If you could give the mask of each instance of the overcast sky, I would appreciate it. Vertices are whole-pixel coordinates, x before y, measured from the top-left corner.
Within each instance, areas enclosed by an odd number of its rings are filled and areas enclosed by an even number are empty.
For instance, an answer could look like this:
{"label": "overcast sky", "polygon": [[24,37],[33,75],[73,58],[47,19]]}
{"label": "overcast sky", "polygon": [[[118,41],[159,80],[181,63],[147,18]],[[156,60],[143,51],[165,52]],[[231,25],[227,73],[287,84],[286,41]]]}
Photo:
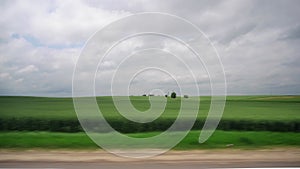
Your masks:
{"label": "overcast sky", "polygon": [[[224,67],[227,84],[227,91],[229,95],[244,94],[300,94],[300,1],[282,0],[225,1],[197,0],[180,1],[174,0],[165,1],[157,0],[144,0],[116,1],[112,0],[88,1],[26,1],[0,0],[0,7],[0,95],[27,95],[50,96],[72,96],[72,77],[75,64],[86,41],[97,31],[114,20],[133,14],[141,12],[160,12],[172,14],[186,19],[194,24],[205,33],[217,49]],[[178,89],[171,76],[158,70],[150,70],[136,75],[130,88],[130,94],[138,95],[149,92],[158,88],[165,92]],[[105,84],[101,84],[107,77],[113,75],[105,72],[113,71],[117,67],[112,60],[102,61],[102,67],[97,76],[99,83],[96,88],[98,95],[110,95],[110,87]],[[151,61],[146,59],[155,55],[166,58],[171,56],[158,52],[151,52],[151,56],[146,52],[141,57],[133,56],[129,59],[127,64],[123,64],[122,73],[132,74],[132,67],[146,61],[151,66]],[[156,42],[160,39],[145,37],[131,39],[119,47],[128,50],[136,49],[146,42]],[[122,75],[118,75],[115,81],[115,94],[120,95],[126,94],[121,89]],[[172,41],[165,40],[161,48],[173,51],[179,48]],[[184,71],[178,68],[173,78],[180,78],[187,82],[189,77],[179,74]],[[199,73],[197,76],[199,85],[207,81],[207,75]],[[172,28],[183,35],[189,34],[180,27]],[[184,59],[189,56],[179,56]],[[115,52],[116,56],[123,55]],[[189,88],[188,84],[182,88]],[[209,94],[204,91],[202,94]],[[199,72],[203,68],[199,67]]]}

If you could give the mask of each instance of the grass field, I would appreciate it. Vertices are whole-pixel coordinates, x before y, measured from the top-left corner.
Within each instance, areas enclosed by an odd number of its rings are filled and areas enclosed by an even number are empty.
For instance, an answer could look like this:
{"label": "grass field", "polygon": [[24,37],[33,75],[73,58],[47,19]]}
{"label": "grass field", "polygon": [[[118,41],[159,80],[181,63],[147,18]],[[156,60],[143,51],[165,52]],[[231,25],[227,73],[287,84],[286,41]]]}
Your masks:
{"label": "grass field", "polygon": [[[276,120],[281,121],[300,120],[300,96],[228,96],[224,113],[222,119],[247,120]],[[21,118],[23,117],[47,119],[76,119],[76,114],[74,110],[73,103],[71,98],[57,98],[35,97],[14,97],[2,96],[0,99],[0,117],[4,119],[7,118]],[[121,117],[114,105],[111,97],[98,97],[97,100],[100,108],[106,118],[116,119]],[[172,99],[168,98],[167,106],[161,118],[171,118],[175,119],[180,107],[180,98]],[[140,110],[146,110],[150,105],[147,97],[137,96],[131,97],[131,101],[136,108]],[[198,118],[205,118],[209,109],[210,103],[210,97],[201,97],[199,113]],[[119,99],[120,103],[123,99]]]}
{"label": "grass field", "polygon": [[[284,147],[300,147],[300,134],[296,133],[268,132],[262,132],[250,131],[246,132],[232,131],[216,131],[213,135],[208,141],[203,144],[198,144],[199,131],[191,131],[174,149],[180,150],[187,149],[195,149],[218,148],[261,148]],[[38,148],[58,148],[69,149],[67,148],[76,149],[95,149],[99,147],[90,140],[88,136],[84,133],[68,133],[46,132],[1,132],[0,137],[0,148],[15,148],[19,149]],[[154,132],[148,133],[142,133],[128,134],[129,136],[134,137],[150,137],[160,133]],[[231,143],[233,146],[228,147]]]}
{"label": "grass field", "polygon": [[[228,96],[223,116],[218,128],[220,130],[240,130],[263,131],[287,131],[300,132],[300,96]],[[82,131],[81,127],[77,119],[73,104],[72,98],[57,98],[35,97],[12,97],[4,96],[0,98],[0,131],[45,131],[68,132],[78,132]],[[97,97],[97,101],[100,109],[112,127],[121,132],[125,133],[159,131],[165,130],[171,126],[178,114],[180,107],[181,98],[172,99],[168,98],[165,110],[158,119],[150,123],[140,124],[142,123],[135,123],[123,117],[117,110],[111,97]],[[210,105],[210,97],[200,97],[200,106],[198,112],[198,117],[193,129],[201,129],[206,118]],[[149,98],[141,96],[134,96],[130,98],[131,103],[139,110],[147,110],[150,106]],[[98,131],[99,127],[97,123],[93,121],[95,118],[87,117],[94,129]],[[125,97],[117,97],[116,102],[124,105]],[[192,97],[188,99],[184,99],[184,101],[192,104],[197,100]],[[189,117],[189,111],[184,116]]]}
{"label": "grass field", "polygon": [[[234,144],[233,148],[253,148],[283,146],[300,146],[300,96],[228,96],[224,113],[218,129],[208,141],[203,144],[198,144],[198,137],[210,105],[210,97],[201,97],[199,112],[197,120],[192,132],[181,142],[174,148],[177,149],[226,148],[227,144]],[[78,122],[71,98],[22,97],[6,96],[1,96],[0,101],[0,148],[95,148],[97,147],[82,131]],[[169,127],[176,118],[180,107],[181,98],[172,99],[168,98],[166,108],[161,117],[155,122],[140,124],[130,122],[119,114],[114,105],[111,97],[97,97],[97,101],[101,110],[106,118],[115,129],[134,137],[149,137],[158,134]],[[135,96],[129,99],[135,107],[140,110],[147,110],[150,106],[149,97]],[[125,97],[118,97],[117,102],[123,102]],[[190,98],[184,101],[194,102],[196,99]],[[285,131],[283,132],[273,132],[275,131]]]}

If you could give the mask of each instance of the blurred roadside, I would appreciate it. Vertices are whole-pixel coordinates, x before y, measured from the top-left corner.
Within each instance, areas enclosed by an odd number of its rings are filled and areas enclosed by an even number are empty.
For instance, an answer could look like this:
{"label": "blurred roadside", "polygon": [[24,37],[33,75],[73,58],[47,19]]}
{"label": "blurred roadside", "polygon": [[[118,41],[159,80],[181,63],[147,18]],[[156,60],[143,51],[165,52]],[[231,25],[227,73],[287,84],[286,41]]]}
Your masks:
{"label": "blurred roadside", "polygon": [[1,150],[0,163],[0,167],[20,167],[24,168],[31,167],[43,167],[66,168],[83,168],[87,167],[90,168],[98,167],[109,168],[150,168],[156,167],[165,168],[200,168],[215,167],[219,168],[236,167],[300,167],[300,149],[296,148],[289,148],[285,149],[281,148],[275,148],[273,149],[247,150],[230,149],[216,150],[203,150],[181,151],[171,151],[162,155],[147,159],[142,159],[122,158],[108,153],[102,150],[82,150],[78,151],[68,150],[23,150],[25,151],[17,150]]}

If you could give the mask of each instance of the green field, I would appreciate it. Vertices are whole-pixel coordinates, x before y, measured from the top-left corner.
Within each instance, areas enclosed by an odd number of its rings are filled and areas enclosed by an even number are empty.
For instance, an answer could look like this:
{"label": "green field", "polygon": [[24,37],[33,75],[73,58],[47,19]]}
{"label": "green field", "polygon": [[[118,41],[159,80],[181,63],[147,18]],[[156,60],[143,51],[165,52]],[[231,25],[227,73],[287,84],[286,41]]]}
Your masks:
{"label": "green field", "polygon": [[[300,96],[228,96],[223,116],[218,128],[220,130],[225,130],[278,131],[285,131],[300,132]],[[0,131],[8,131],[13,130],[24,131],[45,131],[68,132],[78,132],[82,131],[81,127],[77,119],[73,106],[73,102],[71,98],[57,98],[35,97],[0,97]],[[97,97],[98,104],[100,109],[109,123],[117,130],[124,133],[140,132],[161,131],[165,130],[172,125],[178,114],[180,107],[181,98],[172,99],[168,98],[166,108],[160,117],[151,123],[141,124],[132,122],[120,115],[115,107],[111,97]],[[206,118],[210,105],[210,97],[200,97],[200,104],[198,116],[193,129],[201,129]],[[135,96],[129,99],[138,110],[147,110],[150,106],[149,97]],[[117,102],[122,103],[127,98],[123,97],[118,97]],[[184,101],[193,103],[196,99],[190,98]]]}
{"label": "green field", "polygon": [[[253,132],[223,131],[216,131],[208,141],[202,144],[198,144],[199,131],[191,131],[174,149],[180,150],[185,149],[196,149],[219,148],[262,148],[285,147],[300,147],[300,134],[296,133],[268,132],[259,132],[251,131]],[[99,147],[90,140],[88,136],[84,133],[68,133],[46,132],[2,132],[0,135],[0,148],[15,148],[19,149],[36,148],[46,148],[79,149],[95,149]],[[129,136],[134,137],[150,137],[160,133],[154,132],[148,133],[142,133],[128,134]],[[228,147],[229,144],[233,144],[232,146]]]}
{"label": "green field", "polygon": [[[227,96],[226,105],[222,119],[249,120],[300,120],[300,96]],[[0,118],[20,118],[24,117],[48,119],[73,119],[77,117],[73,106],[72,98],[57,98],[35,97],[25,97],[3,96],[0,99]],[[106,118],[119,118],[121,117],[114,105],[111,97],[96,97],[101,110],[105,115]],[[179,111],[181,98],[171,99],[169,98],[165,111],[162,115],[162,118],[176,118],[178,111]],[[144,110],[148,109],[150,105],[149,102],[148,97],[137,96],[133,97],[130,97],[131,101],[136,108],[140,110]],[[201,97],[199,113],[198,118],[205,118],[209,109],[210,103],[210,97]],[[120,103],[123,99],[119,99]]]}
{"label": "green field", "polygon": [[[226,145],[233,144],[235,148],[253,148],[283,146],[300,147],[300,96],[228,96],[224,113],[217,130],[209,140],[203,144],[198,143],[199,134],[207,115],[210,105],[210,97],[200,97],[200,104],[199,113],[192,132],[180,143],[174,148],[177,149],[226,148]],[[7,96],[2,96],[0,99],[0,148],[95,148],[97,147],[84,133],[77,119],[73,104],[72,98],[23,97]],[[160,117],[152,122],[143,124],[132,122],[126,119],[119,114],[114,105],[111,97],[97,97],[97,101],[100,109],[111,126],[120,132],[125,133],[133,137],[149,137],[157,134],[169,128],[177,117],[180,106],[181,98],[172,99],[168,97],[166,108]],[[147,110],[150,106],[149,97],[135,96],[130,98],[131,103],[139,110]],[[125,97],[118,97],[116,102],[124,102]],[[184,101],[193,103],[196,100],[192,97]],[[93,122],[91,118],[91,126]]]}

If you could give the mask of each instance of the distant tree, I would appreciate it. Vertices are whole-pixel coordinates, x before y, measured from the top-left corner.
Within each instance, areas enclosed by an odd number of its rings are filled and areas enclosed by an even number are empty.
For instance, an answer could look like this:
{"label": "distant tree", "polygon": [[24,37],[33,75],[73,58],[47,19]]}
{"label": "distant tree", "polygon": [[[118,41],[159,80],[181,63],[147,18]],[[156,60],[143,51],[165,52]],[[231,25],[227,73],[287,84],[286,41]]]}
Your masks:
{"label": "distant tree", "polygon": [[174,92],[171,93],[171,98],[176,98],[176,93]]}
{"label": "distant tree", "polygon": [[146,94],[141,95],[144,96],[146,96]]}
{"label": "distant tree", "polygon": [[189,96],[188,95],[184,95],[184,98],[188,98]]}
{"label": "distant tree", "polygon": [[166,97],[168,97],[167,93],[165,96]]}

